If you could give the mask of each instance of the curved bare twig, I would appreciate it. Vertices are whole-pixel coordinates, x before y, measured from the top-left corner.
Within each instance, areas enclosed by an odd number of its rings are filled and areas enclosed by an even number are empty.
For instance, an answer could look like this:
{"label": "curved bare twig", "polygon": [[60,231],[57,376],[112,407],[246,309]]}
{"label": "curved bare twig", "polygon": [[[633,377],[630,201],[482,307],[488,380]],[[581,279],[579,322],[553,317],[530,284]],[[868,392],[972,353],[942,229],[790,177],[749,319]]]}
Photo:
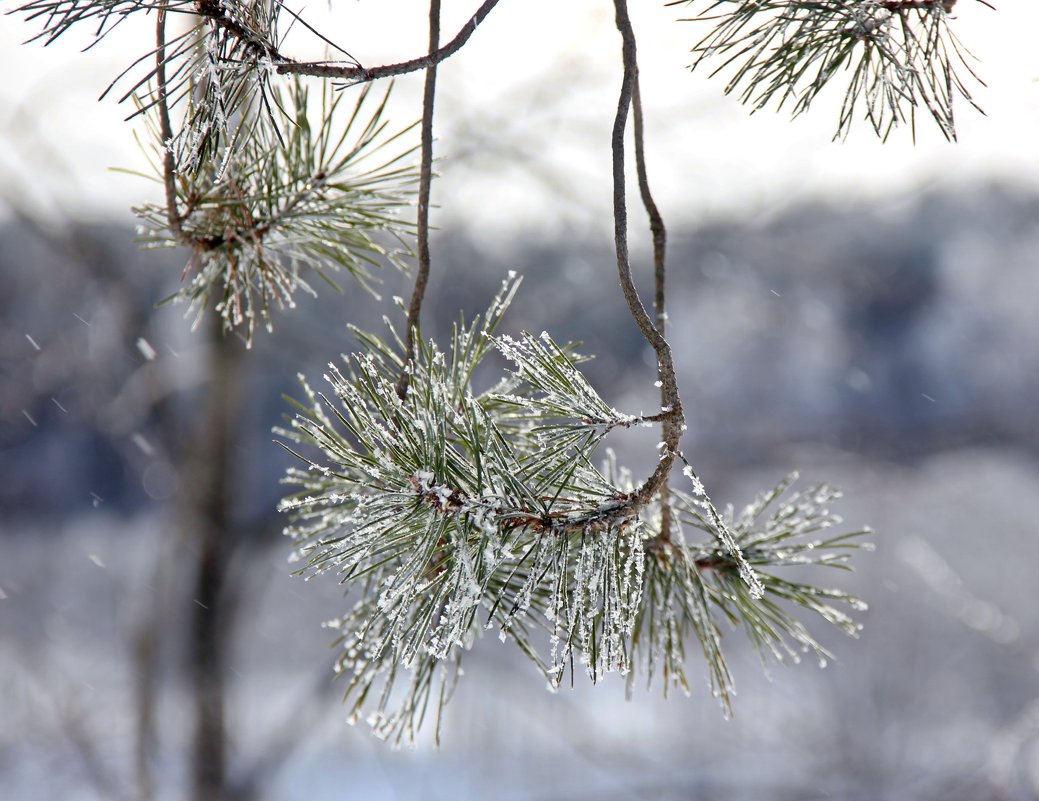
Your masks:
{"label": "curved bare twig", "polygon": [[[645,155],[645,139],[639,78],[636,72],[632,95],[632,110],[633,114],[636,169],[640,195],[648,217],[653,243],[654,279],[654,301],[655,323],[659,332],[666,337],[667,318],[666,305],[666,227],[650,190]],[[661,540],[670,541],[672,515],[669,500],[669,485],[666,476],[659,486],[661,518]],[[661,386],[661,407],[666,408],[669,403],[667,389]]]}
{"label": "curved bare twig", "polygon": [[[420,179],[418,198],[417,229],[417,251],[418,262],[416,279],[407,315],[405,367],[398,380],[396,390],[398,397],[403,400],[407,395],[410,377],[408,366],[414,358],[415,346],[415,336],[430,270],[429,229],[429,206],[432,178],[432,129],[436,88],[437,66],[435,62],[427,68],[424,86],[421,138]],[[436,53],[439,44],[441,0],[431,0],[429,16],[429,53]]]}
{"label": "curved bare twig", "polygon": [[[626,0],[615,0],[616,24],[621,34],[624,75],[612,135],[613,165],[613,194],[616,250],[618,270],[622,291],[632,316],[641,331],[656,353],[662,389],[662,410],[667,416],[663,423],[663,451],[655,471],[639,488],[634,499],[636,506],[644,506],[656,495],[666,481],[674,462],[684,422],[684,418],[671,349],[662,329],[651,320],[639,296],[632,277],[628,250],[625,167],[625,135],[629,108],[637,88],[637,64],[635,36],[628,13]],[[655,236],[655,252],[660,238]]]}

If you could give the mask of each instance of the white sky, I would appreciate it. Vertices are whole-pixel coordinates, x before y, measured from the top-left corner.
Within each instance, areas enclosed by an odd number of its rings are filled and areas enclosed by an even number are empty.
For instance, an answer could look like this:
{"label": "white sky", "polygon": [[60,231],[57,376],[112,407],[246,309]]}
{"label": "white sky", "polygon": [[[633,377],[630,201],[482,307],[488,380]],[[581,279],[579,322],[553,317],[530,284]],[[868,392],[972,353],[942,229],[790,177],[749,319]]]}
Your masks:
{"label": "white sky", "polygon": [[[768,109],[752,116],[733,99],[722,96],[722,80],[685,70],[696,34],[689,23],[676,22],[683,10],[654,2],[631,2],[639,42],[651,182],[665,216],[672,221],[732,214],[759,215],[793,200],[830,196],[852,199],[994,178],[1039,188],[1039,1],[1002,0],[996,13],[974,0],[960,0],[955,29],[979,59],[979,72],[989,85],[974,94],[989,116],[981,116],[961,103],[958,144],[947,144],[925,119],[914,147],[907,130],[881,145],[863,122],[845,143],[831,143],[837,108],[821,101],[808,116],[793,121]],[[462,51],[441,66],[437,124],[441,180],[435,187],[436,223],[444,225],[462,219],[490,234],[581,228],[596,232],[609,230],[609,137],[620,78],[619,41],[608,0],[503,0]],[[111,172],[108,167],[147,169],[130,125],[122,122],[129,108],[96,99],[110,80],[153,41],[151,18],[142,19],[86,54],[77,51],[89,38],[44,47],[19,44],[33,31],[16,16],[0,17],[0,125],[0,192],[23,203],[129,220],[128,205],[157,194],[157,189],[138,178]],[[304,8],[305,16],[367,65],[409,58],[425,50],[425,0],[341,0],[333,14],[324,2]],[[402,124],[417,118],[420,75],[397,80],[397,117]],[[450,39],[477,6],[478,0],[445,0],[443,39]],[[300,57],[320,57],[320,53],[295,50]]]}

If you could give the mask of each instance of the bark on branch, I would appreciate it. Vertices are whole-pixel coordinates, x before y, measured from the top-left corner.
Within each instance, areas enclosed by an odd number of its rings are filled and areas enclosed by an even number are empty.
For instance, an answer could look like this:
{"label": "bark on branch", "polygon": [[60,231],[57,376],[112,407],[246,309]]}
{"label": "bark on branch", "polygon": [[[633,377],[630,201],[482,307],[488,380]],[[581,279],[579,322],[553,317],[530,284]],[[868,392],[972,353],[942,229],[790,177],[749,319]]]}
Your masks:
{"label": "bark on branch", "polygon": [[461,49],[500,0],[485,0],[455,37],[443,47],[437,47],[426,55],[403,62],[370,68],[357,65],[314,62],[299,62],[291,61],[277,65],[278,74],[291,74],[347,80],[352,83],[362,83],[382,78],[405,74],[434,67]]}
{"label": "bark on branch", "polygon": [[169,109],[167,76],[166,71],[166,46],[165,37],[166,3],[158,9],[156,29],[156,87],[158,116],[163,149],[163,174],[166,205],[167,221],[171,232],[178,241],[185,244],[185,237],[182,226],[183,220],[177,204],[176,169],[172,149],[173,135]]}
{"label": "bark on branch", "polygon": [[662,412],[667,415],[663,423],[663,451],[655,471],[639,488],[635,497],[636,507],[644,506],[655,496],[667,480],[676,456],[684,419],[671,350],[662,330],[651,320],[633,282],[628,250],[625,165],[625,137],[628,115],[637,86],[637,58],[635,37],[627,9],[626,0],[615,0],[616,24],[622,36],[623,80],[612,135],[613,167],[613,196],[616,256],[621,287],[631,315],[656,354],[662,389]]}
{"label": "bark on branch", "polygon": [[[407,316],[405,367],[398,380],[396,390],[398,397],[402,400],[406,397],[410,380],[408,366],[414,360],[415,336],[430,270],[429,227],[429,213],[432,173],[433,120],[436,89],[437,68],[435,61],[426,70],[423,100],[423,114],[421,128],[421,149],[417,220],[417,253],[418,261],[416,278]],[[429,16],[429,50],[431,54],[436,53],[439,46],[441,0],[431,0]]]}
{"label": "bark on branch", "polygon": [[[666,227],[650,190],[645,155],[645,135],[639,77],[636,71],[632,97],[636,170],[640,195],[648,217],[653,243],[654,279],[654,307],[656,328],[666,338],[667,317],[666,306]],[[661,531],[659,537],[664,542],[670,541],[672,524],[669,485],[666,475],[659,487],[661,518]],[[667,389],[661,385],[661,407],[668,408],[670,401]],[[662,420],[665,426],[671,425],[672,421],[669,416]],[[680,439],[681,429],[680,424],[677,433]]]}

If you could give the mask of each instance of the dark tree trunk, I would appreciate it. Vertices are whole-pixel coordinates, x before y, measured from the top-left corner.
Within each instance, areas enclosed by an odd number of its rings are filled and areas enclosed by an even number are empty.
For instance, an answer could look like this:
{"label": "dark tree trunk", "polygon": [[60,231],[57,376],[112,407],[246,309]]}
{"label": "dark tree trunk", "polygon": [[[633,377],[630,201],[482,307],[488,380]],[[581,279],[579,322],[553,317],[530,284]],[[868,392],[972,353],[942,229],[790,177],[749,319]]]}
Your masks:
{"label": "dark tree trunk", "polygon": [[193,587],[188,614],[187,672],[194,703],[194,726],[190,794],[191,801],[225,801],[229,800],[225,722],[225,675],[233,612],[228,591],[229,569],[237,538],[232,513],[236,467],[234,447],[241,389],[243,345],[235,338],[222,335],[219,316],[212,314],[209,328],[208,391],[204,402],[205,414],[186,462],[184,506],[186,540],[196,559]]}

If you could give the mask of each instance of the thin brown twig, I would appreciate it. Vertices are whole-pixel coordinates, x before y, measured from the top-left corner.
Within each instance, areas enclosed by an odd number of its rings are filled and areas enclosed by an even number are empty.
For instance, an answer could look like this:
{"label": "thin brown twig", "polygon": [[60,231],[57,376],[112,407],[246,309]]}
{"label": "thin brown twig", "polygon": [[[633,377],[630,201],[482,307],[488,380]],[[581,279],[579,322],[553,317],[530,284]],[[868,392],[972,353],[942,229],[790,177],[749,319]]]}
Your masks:
{"label": "thin brown twig", "polygon": [[180,214],[177,201],[176,170],[172,148],[173,136],[168,99],[168,85],[166,71],[166,48],[165,37],[166,5],[165,1],[158,10],[156,29],[156,87],[158,113],[163,152],[163,173],[166,203],[166,211],[169,228],[178,241],[185,242],[185,237],[182,226],[183,218]]}
{"label": "thin brown twig", "polygon": [[622,291],[632,316],[641,331],[656,353],[662,389],[662,409],[669,417],[663,421],[663,438],[664,448],[656,469],[637,491],[634,499],[635,507],[644,506],[656,495],[669,476],[677,451],[684,420],[671,349],[663,333],[649,317],[632,279],[627,236],[627,224],[625,166],[625,135],[628,113],[637,84],[636,40],[627,9],[626,0],[615,0],[616,25],[621,34],[624,75],[612,134],[615,240],[618,270]]}
{"label": "thin brown twig", "polygon": [[655,288],[654,299],[655,323],[658,331],[665,336],[667,319],[665,304],[666,300],[666,242],[667,236],[664,222],[650,190],[645,155],[643,114],[638,73],[636,73],[632,94],[632,103],[635,157],[639,192],[648,217],[653,243],[653,253]]}
{"label": "thin brown twig", "polygon": [[345,79],[357,84],[387,77],[400,75],[434,67],[461,49],[482,22],[497,4],[500,0],[485,0],[452,40],[442,47],[432,48],[428,54],[408,61],[371,68],[356,65],[315,62],[290,62],[277,65],[277,71],[281,74],[296,74],[317,77]]}
{"label": "thin brown twig", "polygon": [[936,7],[941,6],[946,13],[951,13],[957,1],[958,0],[885,0],[878,5],[887,10],[897,12],[905,10],[929,10]]}
{"label": "thin brown twig", "polygon": [[[427,66],[424,87],[421,133],[420,181],[419,185],[417,223],[417,251],[418,262],[416,279],[408,311],[407,324],[405,364],[396,386],[397,395],[402,400],[406,397],[410,381],[409,367],[414,358],[415,346],[415,336],[430,270],[429,229],[429,206],[432,178],[433,119],[436,89],[437,66],[435,62]],[[441,0],[431,0],[429,16],[429,50],[431,54],[436,53],[439,46]]]}
{"label": "thin brown twig", "polygon": [[[636,70],[632,94],[632,102],[634,145],[637,177],[640,196],[648,216],[653,243],[655,323],[658,331],[666,338],[667,321],[666,302],[666,227],[650,190],[645,155],[645,135],[639,76]],[[670,541],[672,518],[669,500],[669,484],[666,475],[659,488],[661,519],[660,539]],[[661,386],[661,406],[666,407],[669,401],[666,388]],[[663,421],[667,426],[671,420],[667,418]]]}
{"label": "thin brown twig", "polygon": [[[504,499],[496,497],[474,498],[459,488],[439,486],[412,476],[410,482],[413,491],[433,512],[448,516],[462,514],[476,506],[491,510],[509,531],[524,530],[556,537],[581,536],[598,527],[613,528],[623,531],[637,514],[639,506],[635,495],[620,496],[596,507],[581,509],[581,501],[552,497],[553,502],[563,500],[574,506],[551,512],[508,505]],[[646,551],[666,560],[680,554],[699,570],[709,570],[739,572],[739,560],[732,555],[715,552],[694,555],[688,554],[682,549],[675,550],[673,541],[661,535],[652,538],[645,543]],[[725,525],[715,512],[710,521],[720,527]]]}

